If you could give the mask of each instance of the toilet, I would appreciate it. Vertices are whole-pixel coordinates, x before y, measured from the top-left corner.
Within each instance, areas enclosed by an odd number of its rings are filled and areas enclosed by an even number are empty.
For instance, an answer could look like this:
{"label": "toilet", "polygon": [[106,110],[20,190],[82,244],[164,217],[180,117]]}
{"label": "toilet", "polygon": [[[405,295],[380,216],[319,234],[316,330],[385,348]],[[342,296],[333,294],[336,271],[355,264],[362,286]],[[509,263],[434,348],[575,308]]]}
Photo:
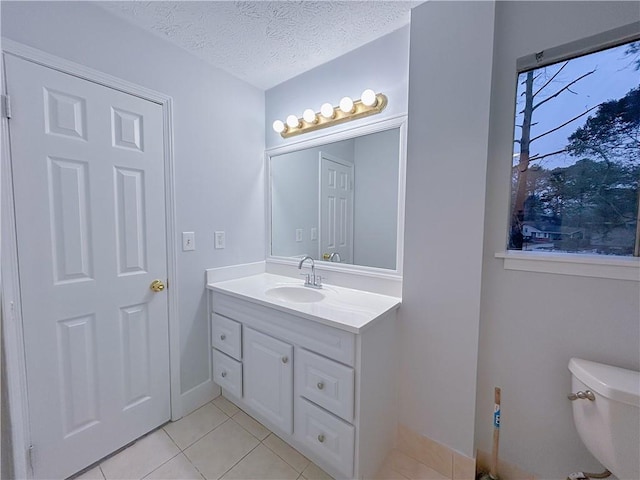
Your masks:
{"label": "toilet", "polygon": [[625,369],[576,358],[570,358],[569,369],[572,374],[572,393],[569,397],[572,401],[574,423],[583,443],[592,454],[604,467],[621,480],[640,480],[640,372]]}

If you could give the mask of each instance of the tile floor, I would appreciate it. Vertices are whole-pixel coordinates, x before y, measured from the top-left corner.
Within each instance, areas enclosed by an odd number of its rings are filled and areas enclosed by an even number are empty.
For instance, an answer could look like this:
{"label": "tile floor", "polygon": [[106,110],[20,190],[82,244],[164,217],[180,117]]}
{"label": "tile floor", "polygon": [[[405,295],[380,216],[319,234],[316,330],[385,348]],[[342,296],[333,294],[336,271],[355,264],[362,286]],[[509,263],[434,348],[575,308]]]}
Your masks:
{"label": "tile floor", "polygon": [[[169,423],[146,436],[124,450],[104,460],[98,465],[74,478],[74,480],[238,480],[332,480],[329,475],[251,417],[220,395],[211,402],[176,422]],[[398,451],[392,451],[376,478],[380,480],[442,480],[446,477]]]}

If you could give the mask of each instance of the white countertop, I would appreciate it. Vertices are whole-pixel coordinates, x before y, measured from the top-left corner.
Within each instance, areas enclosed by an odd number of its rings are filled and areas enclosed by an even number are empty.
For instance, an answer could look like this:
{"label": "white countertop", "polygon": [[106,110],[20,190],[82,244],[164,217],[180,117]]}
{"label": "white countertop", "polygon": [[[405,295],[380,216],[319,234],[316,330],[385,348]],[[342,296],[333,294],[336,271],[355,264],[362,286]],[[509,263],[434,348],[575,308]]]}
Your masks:
{"label": "white countertop", "polygon": [[273,308],[330,326],[355,333],[359,333],[385,313],[400,306],[401,302],[400,298],[363,291],[330,285],[324,285],[320,291],[326,297],[318,302],[306,303],[296,303],[277,299],[270,296],[265,293],[268,289],[279,286],[302,286],[303,282],[290,277],[264,273],[241,278],[211,283],[206,284],[208,289],[240,298],[254,303]]}

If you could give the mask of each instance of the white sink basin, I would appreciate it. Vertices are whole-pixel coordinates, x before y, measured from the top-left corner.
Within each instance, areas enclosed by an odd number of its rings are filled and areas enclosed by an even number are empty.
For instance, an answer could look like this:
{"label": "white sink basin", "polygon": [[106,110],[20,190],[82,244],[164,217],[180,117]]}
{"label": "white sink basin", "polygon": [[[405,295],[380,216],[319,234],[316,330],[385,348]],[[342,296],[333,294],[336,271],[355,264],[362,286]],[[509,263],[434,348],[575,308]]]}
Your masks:
{"label": "white sink basin", "polygon": [[322,300],[326,297],[322,292],[308,287],[290,285],[292,286],[278,286],[270,288],[265,291],[266,295],[279,300],[294,303],[314,303]]}

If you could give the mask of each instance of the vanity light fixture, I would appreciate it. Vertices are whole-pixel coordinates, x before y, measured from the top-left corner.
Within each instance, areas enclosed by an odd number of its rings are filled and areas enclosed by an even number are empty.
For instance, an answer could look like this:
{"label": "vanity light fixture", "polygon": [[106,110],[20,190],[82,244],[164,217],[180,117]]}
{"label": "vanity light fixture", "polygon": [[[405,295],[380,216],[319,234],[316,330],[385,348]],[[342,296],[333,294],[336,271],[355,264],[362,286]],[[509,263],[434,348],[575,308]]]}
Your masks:
{"label": "vanity light fixture", "polygon": [[311,109],[306,109],[303,113],[302,119],[290,114],[286,119],[286,124],[279,120],[273,121],[273,128],[275,132],[286,138],[324,128],[349,121],[359,119],[371,115],[380,113],[387,105],[388,99],[384,94],[380,93],[376,94],[373,90],[367,89],[362,94],[360,100],[355,101],[348,97],[343,97],[340,102],[338,107],[335,107],[329,103],[323,103],[318,114]]}

